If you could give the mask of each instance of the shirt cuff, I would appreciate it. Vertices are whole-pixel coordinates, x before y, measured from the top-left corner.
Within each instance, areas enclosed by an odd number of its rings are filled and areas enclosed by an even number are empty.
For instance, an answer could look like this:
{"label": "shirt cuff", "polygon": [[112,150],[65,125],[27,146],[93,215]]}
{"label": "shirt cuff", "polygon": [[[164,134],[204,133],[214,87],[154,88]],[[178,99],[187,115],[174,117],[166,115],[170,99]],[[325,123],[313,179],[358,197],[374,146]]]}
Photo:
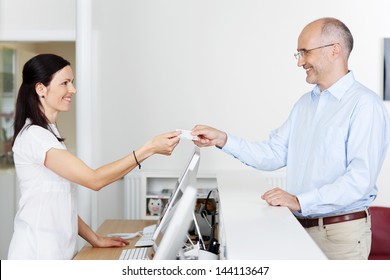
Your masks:
{"label": "shirt cuff", "polygon": [[228,153],[232,153],[236,148],[237,150],[238,142],[239,142],[237,137],[233,136],[234,135],[227,134],[227,140],[224,146],[222,147],[220,147],[216,146],[219,148],[223,151]]}
{"label": "shirt cuff", "polygon": [[296,196],[300,204],[300,206],[301,210],[299,212],[295,213],[298,216],[305,216],[303,217],[309,216],[312,214],[310,210],[309,211],[311,205],[313,201],[317,201],[316,199],[315,192],[307,192],[297,195]]}

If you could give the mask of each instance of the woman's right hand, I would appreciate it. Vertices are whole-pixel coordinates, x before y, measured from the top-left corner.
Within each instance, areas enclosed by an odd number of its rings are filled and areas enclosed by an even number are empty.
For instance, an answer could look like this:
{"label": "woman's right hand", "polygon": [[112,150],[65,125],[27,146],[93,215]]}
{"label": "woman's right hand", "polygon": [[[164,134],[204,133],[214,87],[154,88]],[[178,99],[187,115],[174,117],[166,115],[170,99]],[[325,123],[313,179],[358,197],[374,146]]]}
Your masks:
{"label": "woman's right hand", "polygon": [[180,141],[180,139],[178,136],[182,133],[179,131],[176,131],[172,132],[166,133],[159,135],[158,135],[151,139],[147,144],[149,144],[152,152],[154,154],[171,155],[173,151]]}

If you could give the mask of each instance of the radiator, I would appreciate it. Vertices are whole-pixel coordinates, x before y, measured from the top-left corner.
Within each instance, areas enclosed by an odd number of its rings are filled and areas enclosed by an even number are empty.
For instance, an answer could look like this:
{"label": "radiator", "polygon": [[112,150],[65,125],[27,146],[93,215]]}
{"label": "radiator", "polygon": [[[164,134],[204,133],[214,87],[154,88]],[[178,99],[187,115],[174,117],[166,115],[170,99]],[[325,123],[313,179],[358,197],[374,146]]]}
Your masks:
{"label": "radiator", "polygon": [[141,207],[142,209],[141,202],[141,175],[136,173],[137,172],[133,172],[124,177],[124,219],[142,219],[141,212]]}
{"label": "radiator", "polygon": [[279,187],[283,189],[287,188],[286,187],[286,174],[285,170],[280,170],[282,171],[275,171],[267,172],[263,172],[264,176],[265,177],[267,182],[270,187]]}

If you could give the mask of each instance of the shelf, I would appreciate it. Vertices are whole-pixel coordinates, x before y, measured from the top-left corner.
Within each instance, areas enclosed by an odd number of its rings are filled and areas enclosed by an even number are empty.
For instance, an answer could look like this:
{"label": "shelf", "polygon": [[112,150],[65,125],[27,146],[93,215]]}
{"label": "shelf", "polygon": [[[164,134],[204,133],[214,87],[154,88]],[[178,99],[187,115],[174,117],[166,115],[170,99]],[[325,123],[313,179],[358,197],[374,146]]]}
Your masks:
{"label": "shelf", "polygon": [[[138,172],[132,172],[125,176],[125,218],[130,219],[158,219],[159,216],[151,213],[157,213],[162,209],[169,199],[173,189],[176,187],[178,180],[182,173],[178,171],[168,171],[164,172],[160,171],[140,171]],[[217,187],[216,177],[214,173],[198,173],[196,185],[198,192],[198,199],[205,199],[209,193],[210,190]]]}

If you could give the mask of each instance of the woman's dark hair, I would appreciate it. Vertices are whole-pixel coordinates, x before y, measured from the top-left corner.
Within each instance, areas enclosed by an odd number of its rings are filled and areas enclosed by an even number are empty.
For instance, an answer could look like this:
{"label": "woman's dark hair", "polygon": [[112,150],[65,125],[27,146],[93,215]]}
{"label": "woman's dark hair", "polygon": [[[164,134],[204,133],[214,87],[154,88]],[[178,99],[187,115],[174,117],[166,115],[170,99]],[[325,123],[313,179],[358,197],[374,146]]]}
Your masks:
{"label": "woman's dark hair", "polygon": [[[49,122],[44,113],[35,88],[37,83],[41,83],[47,87],[50,83],[55,73],[67,66],[71,63],[59,56],[54,54],[41,54],[32,58],[26,62],[23,68],[23,80],[18,93],[15,110],[14,133],[12,144],[15,142],[17,136],[24,126],[27,118],[31,120],[31,125],[37,125],[49,130],[55,135],[53,131],[50,130]],[[56,136],[61,143],[64,139]]]}

